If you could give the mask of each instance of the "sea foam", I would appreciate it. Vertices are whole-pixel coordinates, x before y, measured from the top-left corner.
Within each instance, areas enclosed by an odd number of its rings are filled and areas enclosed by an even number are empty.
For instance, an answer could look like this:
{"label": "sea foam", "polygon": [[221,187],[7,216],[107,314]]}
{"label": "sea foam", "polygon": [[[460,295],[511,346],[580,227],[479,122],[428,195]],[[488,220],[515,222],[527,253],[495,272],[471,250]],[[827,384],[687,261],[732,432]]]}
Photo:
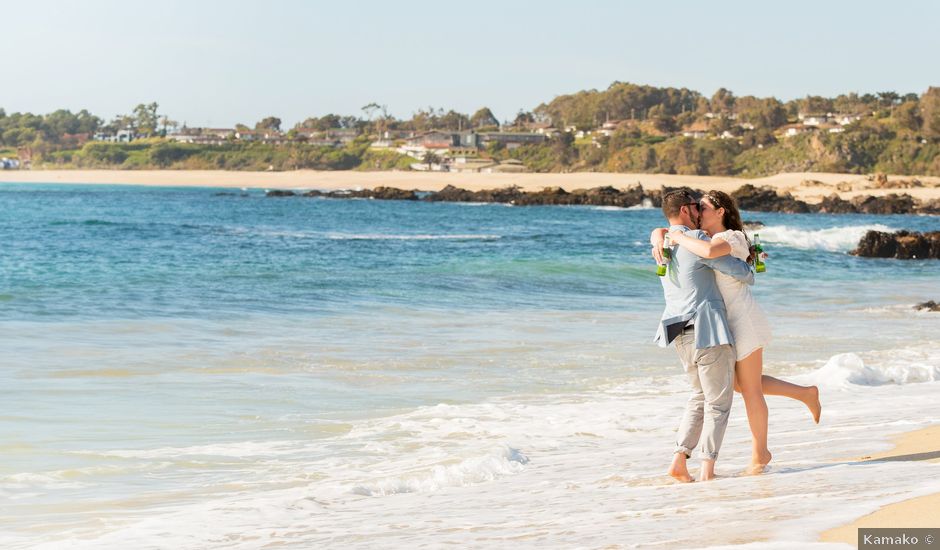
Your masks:
{"label": "sea foam", "polygon": [[456,464],[434,466],[431,470],[418,475],[385,478],[371,483],[355,486],[351,493],[367,496],[383,496],[403,493],[432,492],[445,487],[456,487],[469,486],[494,480],[498,478],[519,473],[530,460],[517,449],[504,445],[499,450],[485,456],[466,459]]}
{"label": "sea foam", "polygon": [[757,231],[764,242],[794,248],[809,250],[824,250],[834,252],[847,252],[857,247],[860,240],[869,230],[888,232],[896,231],[892,228],[881,224],[869,224],[871,225],[843,226],[813,230],[803,229],[787,226],[769,226],[761,228]]}
{"label": "sea foam", "polygon": [[905,348],[887,351],[871,352],[865,354],[845,353],[834,355],[819,369],[808,375],[810,380],[817,385],[834,388],[844,388],[854,386],[876,386],[890,384],[907,384],[940,381],[940,351],[934,346],[925,346],[921,348]]}

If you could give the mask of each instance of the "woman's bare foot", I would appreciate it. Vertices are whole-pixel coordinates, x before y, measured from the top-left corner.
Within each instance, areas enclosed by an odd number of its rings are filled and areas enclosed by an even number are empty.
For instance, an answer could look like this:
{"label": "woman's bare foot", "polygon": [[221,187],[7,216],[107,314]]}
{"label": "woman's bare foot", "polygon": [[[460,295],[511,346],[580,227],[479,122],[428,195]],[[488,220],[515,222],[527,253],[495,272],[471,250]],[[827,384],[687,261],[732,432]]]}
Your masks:
{"label": "woman's bare foot", "polygon": [[685,454],[680,452],[674,454],[674,457],[668,471],[668,475],[680,482],[688,483],[693,481],[688,471],[687,464],[687,458]]}
{"label": "woman's bare foot", "polygon": [[822,407],[819,398],[819,391],[817,386],[810,386],[808,392],[807,398],[803,401],[810,410],[815,423],[818,424],[820,420]]}
{"label": "woman's bare foot", "polygon": [[769,463],[772,461],[772,455],[769,450],[765,450],[756,455],[752,456],[751,464],[745,469],[745,475],[757,475],[765,472]]}

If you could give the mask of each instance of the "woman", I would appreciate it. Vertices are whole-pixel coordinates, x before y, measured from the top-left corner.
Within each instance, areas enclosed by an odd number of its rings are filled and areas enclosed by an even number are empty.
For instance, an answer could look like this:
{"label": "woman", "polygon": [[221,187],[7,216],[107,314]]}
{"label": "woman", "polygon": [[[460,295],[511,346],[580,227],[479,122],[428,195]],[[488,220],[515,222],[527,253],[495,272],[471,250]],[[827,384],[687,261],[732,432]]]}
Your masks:
{"label": "woman", "polygon": [[[752,459],[746,473],[754,474],[763,472],[772,457],[767,445],[768,427],[768,410],[764,395],[779,395],[801,401],[809,408],[817,424],[822,411],[817,386],[800,386],[762,374],[762,350],[770,341],[770,329],[766,316],[752,295],[749,286],[717,271],[716,282],[725,302],[728,321],[736,345],[735,390],[743,395],[752,437]],[[732,197],[720,191],[709,191],[700,202],[700,228],[712,236],[709,242],[689,236],[678,230],[669,233],[672,242],[701,257],[714,258],[730,254],[744,261],[752,262],[749,240],[744,232],[739,211]],[[666,229],[653,230],[651,241],[655,252],[661,251]]]}

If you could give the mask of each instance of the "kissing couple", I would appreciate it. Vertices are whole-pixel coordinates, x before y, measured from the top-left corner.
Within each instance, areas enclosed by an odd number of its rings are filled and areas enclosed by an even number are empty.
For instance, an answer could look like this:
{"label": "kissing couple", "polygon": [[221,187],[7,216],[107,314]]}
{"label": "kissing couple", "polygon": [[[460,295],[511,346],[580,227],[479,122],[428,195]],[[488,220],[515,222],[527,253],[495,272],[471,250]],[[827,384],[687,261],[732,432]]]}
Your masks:
{"label": "kissing couple", "polygon": [[821,407],[817,386],[800,386],[763,374],[763,349],[771,340],[769,321],[750,291],[756,277],[752,268],[755,255],[742,224],[740,213],[733,198],[722,191],[710,191],[699,198],[687,190],[675,190],[664,195],[661,208],[670,228],[654,230],[651,235],[653,255],[659,264],[667,266],[666,275],[661,277],[666,305],[654,340],[662,348],[674,344],[692,390],[678,428],[675,452],[668,474],[680,482],[692,482],[687,463],[696,448],[702,459],[698,480],[705,481],[715,478],[715,465],[726,429],[735,390],[743,395],[752,437],[752,456],[746,474],[763,473],[772,458],[768,445],[768,408],[763,395],[779,395],[800,401],[808,407],[815,422],[819,422]]}

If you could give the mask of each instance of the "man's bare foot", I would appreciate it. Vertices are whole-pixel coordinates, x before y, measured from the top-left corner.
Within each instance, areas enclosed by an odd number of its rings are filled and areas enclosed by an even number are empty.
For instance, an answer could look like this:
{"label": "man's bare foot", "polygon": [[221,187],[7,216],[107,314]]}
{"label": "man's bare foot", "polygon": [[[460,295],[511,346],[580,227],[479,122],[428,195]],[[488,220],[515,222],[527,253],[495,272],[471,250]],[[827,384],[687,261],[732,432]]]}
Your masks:
{"label": "man's bare foot", "polygon": [[822,407],[819,398],[819,391],[817,386],[810,386],[807,398],[804,402],[810,410],[815,423],[818,424],[820,420]]}
{"label": "man's bare foot", "polygon": [[752,456],[751,464],[745,470],[745,475],[758,475],[765,472],[769,463],[772,461],[772,455],[769,450],[765,450],[756,455]]}
{"label": "man's bare foot", "polygon": [[688,483],[693,481],[688,471],[687,464],[687,458],[685,454],[681,452],[674,454],[674,457],[668,471],[668,475],[680,482]]}
{"label": "man's bare foot", "polygon": [[698,481],[709,481],[715,478],[715,474],[714,470],[715,460],[702,460]]}

